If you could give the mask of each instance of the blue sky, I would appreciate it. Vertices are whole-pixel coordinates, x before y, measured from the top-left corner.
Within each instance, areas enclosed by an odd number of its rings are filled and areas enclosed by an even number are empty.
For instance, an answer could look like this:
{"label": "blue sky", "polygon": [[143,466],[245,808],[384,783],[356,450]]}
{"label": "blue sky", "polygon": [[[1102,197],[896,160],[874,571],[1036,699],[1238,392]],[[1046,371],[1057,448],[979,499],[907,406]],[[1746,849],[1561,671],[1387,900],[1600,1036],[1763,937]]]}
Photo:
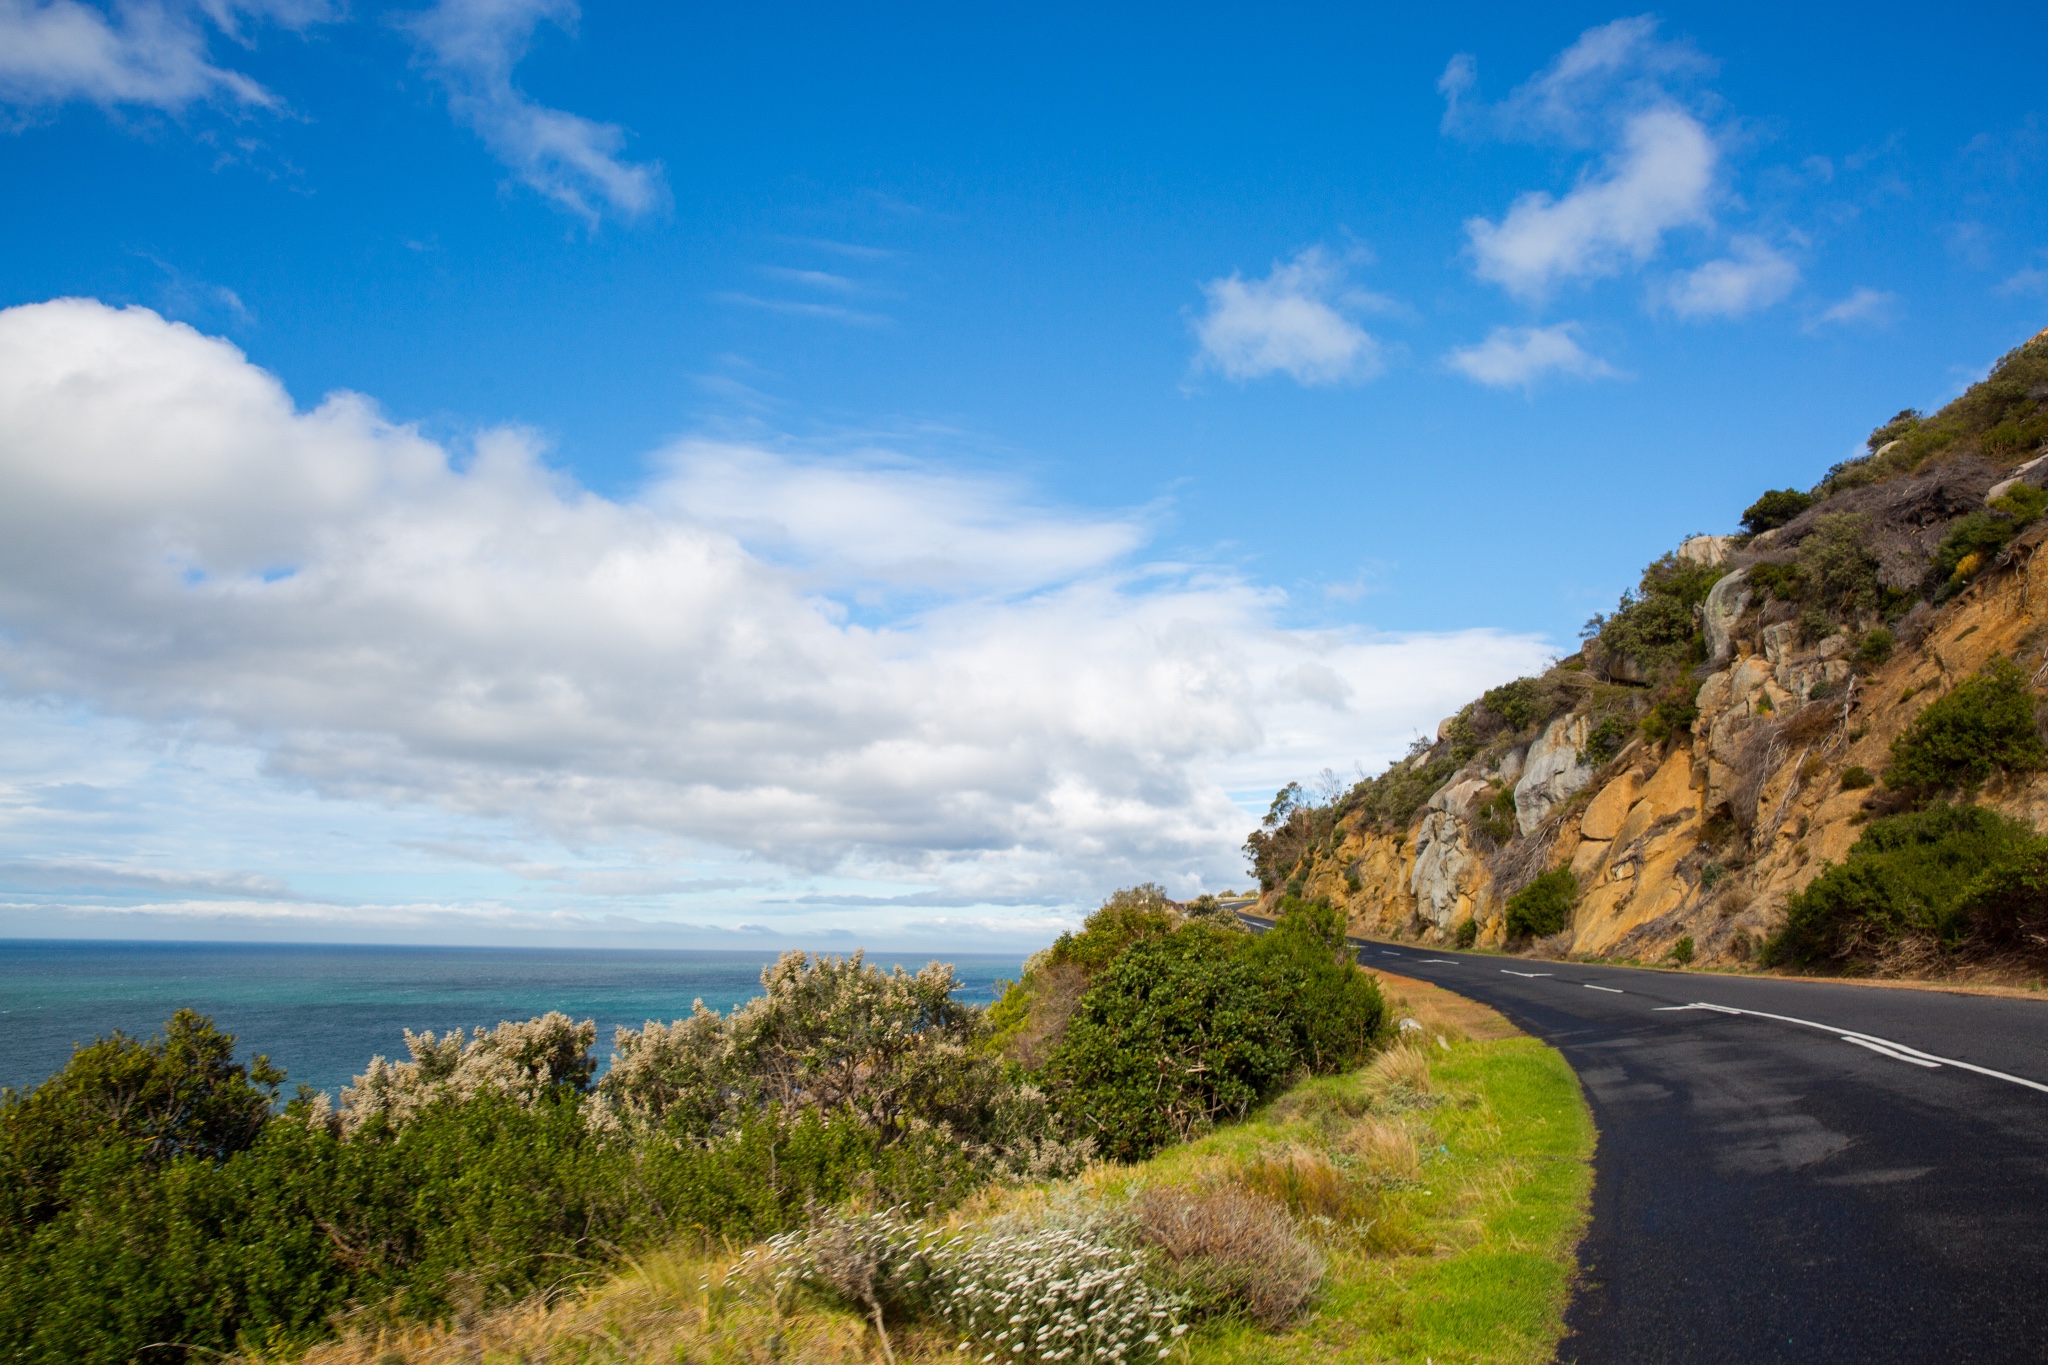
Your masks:
{"label": "blue sky", "polygon": [[464,0],[428,6],[0,0],[0,350],[0,473],[12,550],[0,565],[0,932],[618,941],[1034,942],[1115,884],[1153,876],[1181,893],[1239,882],[1243,811],[1288,778],[1376,768],[1476,690],[1572,648],[1578,624],[1686,532],[1727,528],[1762,487],[1809,483],[1900,406],[1935,406],[2048,320],[2048,124],[2034,59],[2048,24],[2020,9],[1483,9],[708,9]]}

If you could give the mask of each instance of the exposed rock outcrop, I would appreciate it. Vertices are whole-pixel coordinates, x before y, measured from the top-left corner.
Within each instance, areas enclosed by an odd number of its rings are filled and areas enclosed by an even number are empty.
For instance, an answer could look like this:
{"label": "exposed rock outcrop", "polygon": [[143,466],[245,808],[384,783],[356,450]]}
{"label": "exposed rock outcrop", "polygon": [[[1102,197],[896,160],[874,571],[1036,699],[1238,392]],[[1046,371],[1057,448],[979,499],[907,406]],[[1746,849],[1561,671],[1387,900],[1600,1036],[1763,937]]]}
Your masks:
{"label": "exposed rock outcrop", "polygon": [[1591,729],[1587,715],[1573,712],[1552,722],[1529,748],[1520,778],[1513,789],[1516,818],[1522,835],[1533,833],[1553,807],[1583,789],[1591,781],[1593,769],[1580,758]]}

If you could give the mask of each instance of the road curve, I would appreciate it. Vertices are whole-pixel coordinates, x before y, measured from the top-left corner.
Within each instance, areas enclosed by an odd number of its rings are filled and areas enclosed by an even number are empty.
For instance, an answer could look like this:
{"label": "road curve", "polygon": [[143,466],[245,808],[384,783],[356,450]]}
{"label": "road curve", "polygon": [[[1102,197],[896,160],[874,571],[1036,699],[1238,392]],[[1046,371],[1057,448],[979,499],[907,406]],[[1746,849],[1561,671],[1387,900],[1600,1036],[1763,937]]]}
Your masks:
{"label": "road curve", "polygon": [[1562,1052],[1582,1080],[1599,1128],[1591,1227],[1581,1250],[1582,1277],[1558,1360],[1583,1365],[1651,1365],[1656,1362],[2048,1362],[2048,1002],[1845,984],[1550,963],[1367,942],[1363,963],[1431,982],[1491,1006]]}

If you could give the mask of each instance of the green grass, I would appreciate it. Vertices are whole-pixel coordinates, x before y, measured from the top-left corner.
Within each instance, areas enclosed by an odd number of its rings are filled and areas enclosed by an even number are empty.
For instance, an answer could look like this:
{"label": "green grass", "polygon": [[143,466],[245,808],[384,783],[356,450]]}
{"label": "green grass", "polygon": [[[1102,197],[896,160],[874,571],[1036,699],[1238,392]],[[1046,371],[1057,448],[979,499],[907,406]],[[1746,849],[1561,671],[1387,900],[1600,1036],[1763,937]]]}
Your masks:
{"label": "green grass", "polygon": [[[1456,1044],[1432,1054],[1432,1082],[1440,1102],[1424,1112],[1424,1186],[1383,1196],[1384,1238],[1369,1236],[1363,1245],[1330,1247],[1330,1272],[1317,1312],[1291,1331],[1275,1336],[1241,1323],[1214,1323],[1189,1336],[1189,1360],[1199,1363],[1291,1361],[1542,1362],[1553,1357],[1590,1196],[1594,1125],[1575,1078],[1559,1053],[1529,1038],[1519,1038]],[[1156,1168],[1161,1176],[1221,1156],[1236,1156],[1297,1137],[1292,1126],[1265,1118],[1162,1155]],[[1314,1084],[1339,1087],[1357,1080],[1346,1077]]]}

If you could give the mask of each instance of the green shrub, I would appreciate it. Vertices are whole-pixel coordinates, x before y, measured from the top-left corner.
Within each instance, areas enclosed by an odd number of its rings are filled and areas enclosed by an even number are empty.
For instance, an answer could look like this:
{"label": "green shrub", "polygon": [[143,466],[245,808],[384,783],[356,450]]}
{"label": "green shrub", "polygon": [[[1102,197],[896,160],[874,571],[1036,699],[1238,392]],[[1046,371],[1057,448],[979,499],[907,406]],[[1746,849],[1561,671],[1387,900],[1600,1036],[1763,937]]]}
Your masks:
{"label": "green shrub", "polygon": [[1710,892],[1725,879],[1727,870],[1720,862],[1709,862],[1702,867],[1700,873],[1700,886],[1703,891]]}
{"label": "green shrub", "polygon": [[1283,903],[1273,930],[1245,943],[1242,950],[1256,968],[1291,1031],[1293,1051],[1299,1064],[1318,1074],[1345,1069],[1365,1058],[1384,1020],[1384,1004],[1373,977],[1358,968],[1355,951],[1347,939],[1345,914],[1325,901]]}
{"label": "green shrub", "polygon": [[1891,657],[1896,644],[1894,634],[1888,627],[1878,626],[1867,631],[1860,637],[1854,656],[1855,665],[1864,670],[1870,670],[1879,667]]}
{"label": "green shrub", "polygon": [[1146,883],[1116,891],[1085,920],[1081,932],[1062,934],[1049,951],[1048,963],[1055,965],[1075,964],[1091,975],[1103,969],[1133,943],[1162,936],[1172,930],[1176,921],[1174,909],[1163,888],[1154,883]]}
{"label": "green shrub", "polygon": [[1258,966],[1227,937],[1203,926],[1187,926],[1165,937],[1134,944],[1094,981],[1046,1072],[1074,1133],[1094,1139],[1105,1156],[1135,1161],[1224,1119],[1241,1116],[1291,1072],[1297,1062],[1293,1033]]}
{"label": "green shrub", "polygon": [[1859,790],[1871,787],[1874,783],[1875,779],[1866,769],[1858,765],[1851,765],[1843,770],[1840,779],[1840,785],[1843,790]]}
{"label": "green shrub", "polygon": [[1928,705],[1891,747],[1891,763],[1884,777],[1888,787],[1923,793],[1957,789],[1979,783],[1996,774],[2033,772],[2048,765],[2048,748],[2043,745],[2036,719],[2037,704],[2023,673],[2007,659],[1993,659],[1978,675],[1961,683],[1947,695]]}
{"label": "green shrub", "polygon": [[1509,731],[1518,733],[1547,722],[1569,706],[1570,696],[1566,690],[1544,679],[1524,677],[1482,693],[1480,705],[1503,722]]}
{"label": "green shrub", "polygon": [[1677,940],[1671,951],[1671,957],[1678,965],[1683,966],[1689,965],[1693,960],[1695,953],[1695,946],[1694,939],[1688,935]]}
{"label": "green shrub", "polygon": [[1983,566],[2016,535],[2048,510],[2048,492],[2022,483],[1984,509],[1965,516],[1952,525],[1931,560],[1929,578],[1938,600],[1960,590]]}
{"label": "green shrub", "polygon": [[[1801,892],[1787,900],[1785,925],[1763,947],[1766,964],[1802,967],[1842,967],[1870,961],[1901,940],[1920,939],[1950,952],[2042,916],[2041,904],[2026,901],[2048,863],[2048,842],[2020,823],[1983,807],[1946,804],[1871,821],[1842,864],[1828,867]],[[2005,928],[1979,930],[1979,922]]]}
{"label": "green shrub", "polygon": [[1810,495],[1793,489],[1768,490],[1742,514],[1741,524],[1748,533],[1756,534],[1785,525],[1812,506],[1816,499]]}
{"label": "green shrub", "polygon": [[1510,938],[1543,937],[1560,932],[1568,926],[1578,893],[1577,880],[1568,868],[1544,872],[1527,886],[1508,899],[1506,910],[1506,928]]}
{"label": "green shrub", "polygon": [[1699,685],[1693,684],[1681,688],[1657,701],[1645,715],[1640,723],[1640,732],[1649,743],[1661,745],[1675,735],[1687,733],[1700,714],[1695,700]]}
{"label": "green shrub", "polygon": [[1781,601],[1796,602],[1805,596],[1806,589],[1800,568],[1795,560],[1762,562],[1751,566],[1745,581],[1752,587]]}
{"label": "green shrub", "polygon": [[1601,720],[1591,729],[1586,743],[1579,756],[1582,762],[1595,766],[1605,763],[1617,755],[1638,729],[1637,724],[1622,715],[1608,715]]}
{"label": "green shrub", "polygon": [[1476,918],[1468,918],[1458,923],[1454,936],[1455,946],[1461,949],[1470,949],[1475,946],[1479,931],[1479,926]]}
{"label": "green shrub", "polygon": [[1681,664],[1703,657],[1703,639],[1696,625],[1696,609],[1727,570],[1666,554],[1645,568],[1637,589],[1623,594],[1613,615],[1596,615],[1587,622],[1586,633],[1597,638],[1602,650],[1637,661],[1651,672],[1669,672]]}
{"label": "green shrub", "polygon": [[1510,785],[1504,785],[1486,801],[1477,807],[1473,816],[1474,826],[1495,844],[1505,844],[1512,840],[1518,830],[1518,820],[1514,797],[1514,788]]}

